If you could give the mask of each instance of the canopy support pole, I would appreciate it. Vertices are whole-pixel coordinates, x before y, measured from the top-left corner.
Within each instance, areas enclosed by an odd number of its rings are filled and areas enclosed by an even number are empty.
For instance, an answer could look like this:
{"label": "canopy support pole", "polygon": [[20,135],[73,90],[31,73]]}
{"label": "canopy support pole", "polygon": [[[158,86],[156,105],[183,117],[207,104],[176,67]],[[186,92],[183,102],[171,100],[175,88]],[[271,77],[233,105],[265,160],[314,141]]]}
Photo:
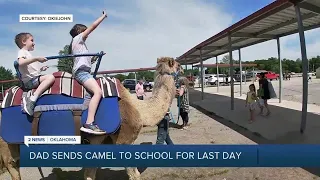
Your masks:
{"label": "canopy support pole", "polygon": [[278,36],[277,41],[277,49],[278,53],[279,67],[279,71],[280,75],[279,80],[279,103],[283,102],[282,101],[282,86],[283,76],[282,65],[281,54],[280,43],[280,39]]}
{"label": "canopy support pole", "polygon": [[202,53],[202,49],[200,49],[200,59],[201,73],[201,99],[204,100],[204,82],[205,78],[204,77],[203,64]]}
{"label": "canopy support pole", "polygon": [[138,73],[134,72],[135,80],[136,85],[137,83],[137,74]]}
{"label": "canopy support pole", "polygon": [[219,76],[219,67],[218,62],[218,58],[216,55],[216,66],[217,80],[217,86],[216,84],[217,88],[217,93],[219,93],[219,83],[220,85]]}
{"label": "canopy support pole", "polygon": [[230,69],[230,78],[231,82],[230,80],[231,84],[230,86],[231,90],[231,110],[234,110],[234,79],[233,81],[234,73],[233,61],[232,52],[232,47],[231,34],[230,32],[228,36],[229,46],[229,53]]}
{"label": "canopy support pole", "polygon": [[185,58],[185,70],[187,70],[187,58]]}
{"label": "canopy support pole", "polygon": [[238,50],[239,54],[239,59],[240,73],[240,96],[242,96],[242,79],[243,81],[242,74],[242,65],[241,54],[241,50],[240,49]]}
{"label": "canopy support pole", "polygon": [[308,94],[308,62],[306,48],[305,37],[304,32],[302,19],[300,9],[299,4],[296,4],[295,7],[296,14],[297,18],[298,26],[300,41],[301,52],[302,60],[303,81],[303,90],[302,109],[301,124],[300,128],[300,132],[303,133],[306,127],[307,116],[307,112]]}

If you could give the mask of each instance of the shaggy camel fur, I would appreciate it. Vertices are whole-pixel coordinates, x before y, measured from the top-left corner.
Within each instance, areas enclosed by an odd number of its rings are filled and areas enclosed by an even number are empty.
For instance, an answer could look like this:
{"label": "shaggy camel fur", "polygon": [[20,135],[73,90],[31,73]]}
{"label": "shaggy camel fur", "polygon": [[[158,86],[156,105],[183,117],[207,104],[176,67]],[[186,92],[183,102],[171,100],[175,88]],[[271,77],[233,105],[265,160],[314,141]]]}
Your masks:
{"label": "shaggy camel fur", "polygon": [[[176,90],[174,78],[171,74],[181,72],[179,73],[184,73],[179,63],[172,58],[168,57],[157,58],[157,63],[155,75],[155,83],[151,98],[142,101],[135,98],[121,85],[119,87],[119,91],[122,99],[119,102],[120,112],[122,121],[120,129],[118,132],[112,135],[101,136],[83,135],[83,138],[87,140],[90,144],[133,144],[137,138],[143,126],[154,126],[159,123],[169,109],[173,99],[174,99]],[[19,146],[15,144],[9,144],[9,145],[0,138],[0,161],[3,166],[7,168],[13,180],[21,180],[21,176],[19,170],[19,164],[17,160],[19,157]],[[140,172],[135,168],[126,168],[128,176],[130,180],[140,180]],[[89,180],[94,180],[97,168],[85,168],[84,179]]]}

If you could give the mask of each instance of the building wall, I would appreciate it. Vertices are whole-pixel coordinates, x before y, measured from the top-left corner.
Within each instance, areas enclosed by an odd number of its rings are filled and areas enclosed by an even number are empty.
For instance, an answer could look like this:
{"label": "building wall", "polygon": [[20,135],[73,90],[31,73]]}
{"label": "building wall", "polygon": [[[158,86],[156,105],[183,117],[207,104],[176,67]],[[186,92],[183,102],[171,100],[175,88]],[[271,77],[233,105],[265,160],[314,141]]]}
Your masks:
{"label": "building wall", "polygon": [[320,78],[320,66],[318,69],[317,67],[316,74],[316,78]]}

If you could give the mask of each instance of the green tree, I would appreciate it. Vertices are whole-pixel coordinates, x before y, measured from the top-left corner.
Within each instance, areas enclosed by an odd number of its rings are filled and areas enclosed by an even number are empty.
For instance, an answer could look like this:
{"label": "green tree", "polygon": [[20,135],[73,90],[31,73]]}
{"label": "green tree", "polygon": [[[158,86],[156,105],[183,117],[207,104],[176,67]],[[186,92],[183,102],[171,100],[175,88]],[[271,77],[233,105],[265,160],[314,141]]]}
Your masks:
{"label": "green tree", "polygon": [[146,81],[150,81],[148,82],[153,81],[154,81],[154,72],[150,71],[139,71],[141,72],[137,72],[137,77],[138,81],[140,79],[144,79]]}
{"label": "green tree", "polygon": [[134,73],[130,73],[127,75],[127,79],[135,79],[135,74]]}
{"label": "green tree", "polygon": [[[4,68],[6,67],[0,66],[0,79],[3,80],[13,80],[15,79],[15,75],[13,75],[12,71],[9,69]],[[7,83],[4,83],[2,84],[4,89],[5,90],[13,86],[19,85],[19,82],[11,82]]]}
{"label": "green tree", "polygon": [[311,71],[315,72],[318,67],[319,69],[320,65],[320,56],[316,56],[318,57],[314,57],[309,60],[309,71]]}
{"label": "green tree", "polygon": [[194,69],[190,69],[184,70],[184,75],[189,76],[190,74],[195,76],[199,75],[199,69],[196,67],[192,68]]}
{"label": "green tree", "polygon": [[127,76],[122,74],[116,74],[114,77],[118,79],[119,79],[120,83],[121,82],[127,78]]}
{"label": "green tree", "polygon": [[[228,54],[224,56],[221,61],[222,64],[230,64],[230,58],[229,54]],[[233,57],[233,62],[234,64],[238,64],[239,62],[239,60],[235,60]]]}
{"label": "green tree", "polygon": [[[72,73],[73,63],[73,58],[59,58],[58,63],[58,67],[57,67],[59,71],[63,71],[65,72]],[[59,55],[68,55],[69,53],[69,45],[65,45],[63,49],[59,51]]]}
{"label": "green tree", "polygon": [[226,55],[222,58],[221,63],[225,64],[229,64],[230,61],[229,58],[230,60],[229,55]]}

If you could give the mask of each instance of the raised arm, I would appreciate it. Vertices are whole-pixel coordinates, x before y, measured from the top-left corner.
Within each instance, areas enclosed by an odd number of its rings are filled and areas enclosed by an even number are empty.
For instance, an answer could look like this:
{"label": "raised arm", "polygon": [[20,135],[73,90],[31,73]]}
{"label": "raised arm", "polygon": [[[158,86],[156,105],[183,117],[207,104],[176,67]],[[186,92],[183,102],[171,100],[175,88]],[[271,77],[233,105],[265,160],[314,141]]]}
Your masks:
{"label": "raised arm", "polygon": [[94,23],[83,32],[83,39],[85,40],[91,32],[95,30],[98,25],[107,17],[107,15],[105,11],[104,10],[102,16],[97,19]]}

